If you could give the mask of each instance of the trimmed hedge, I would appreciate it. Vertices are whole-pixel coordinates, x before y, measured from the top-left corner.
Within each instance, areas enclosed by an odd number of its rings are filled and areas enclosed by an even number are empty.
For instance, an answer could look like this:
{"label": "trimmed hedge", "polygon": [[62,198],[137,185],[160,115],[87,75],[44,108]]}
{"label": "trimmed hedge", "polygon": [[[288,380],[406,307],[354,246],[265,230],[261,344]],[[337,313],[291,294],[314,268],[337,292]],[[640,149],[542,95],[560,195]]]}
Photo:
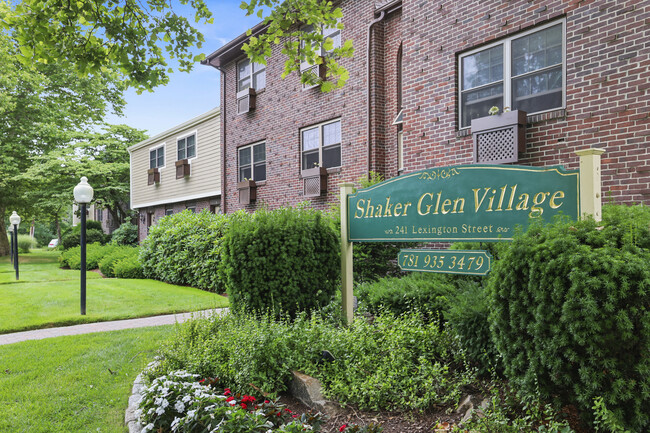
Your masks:
{"label": "trimmed hedge", "polygon": [[448,280],[446,275],[429,273],[412,272],[401,278],[391,277],[384,278],[375,282],[360,284],[355,290],[360,309],[377,315],[383,310],[387,310],[398,316],[411,311],[418,311],[432,315],[431,319],[442,318],[442,314],[448,310],[450,299],[455,294],[455,287]]}
{"label": "trimmed hedge", "polygon": [[[78,225],[62,237],[62,245],[65,250],[80,246],[80,230]],[[106,243],[106,236],[101,229],[91,228],[87,228],[86,233],[86,244],[91,244],[95,243],[104,244]]]}
{"label": "trimmed hedge", "polygon": [[206,210],[196,214],[187,210],[179,213],[161,218],[155,226],[150,227],[149,235],[142,243],[140,253],[140,260],[146,277],[174,284],[186,285],[214,292],[223,292],[223,287],[218,277],[217,267],[220,261],[221,239],[225,230],[229,217],[210,213]]}
{"label": "trimmed hedge", "polygon": [[269,310],[278,315],[286,313],[293,317],[297,312],[321,307],[329,301],[337,288],[339,280],[339,238],[330,220],[317,211],[299,208],[283,208],[272,211],[259,211],[252,215],[240,213],[232,216],[222,243],[221,271],[231,304],[236,309],[244,308],[259,312]]}
{"label": "trimmed hedge", "polygon": [[538,390],[544,398],[552,399],[561,404],[575,404],[583,414],[589,414],[596,398],[601,396],[605,405],[625,428],[635,431],[647,431],[650,427],[650,262],[650,208],[639,206],[605,206],[603,213],[602,229],[592,220],[574,222],[559,220],[549,225],[533,224],[525,234],[518,234],[489,277],[491,304],[491,327],[496,345],[503,358],[506,376],[525,393],[532,395]]}
{"label": "trimmed hedge", "polygon": [[103,257],[99,263],[99,269],[105,277],[115,277],[114,267],[117,262],[128,257],[131,260],[137,259],[139,252],[138,248],[129,246],[118,246],[113,249],[113,251]]}
{"label": "trimmed hedge", "polygon": [[135,279],[141,279],[145,278],[144,275],[143,268],[137,255],[138,254],[133,255],[128,257],[123,258],[115,263],[113,267],[113,271],[116,278]]}
{"label": "trimmed hedge", "polygon": [[[110,245],[102,245],[98,243],[94,243],[86,245],[86,269],[97,269],[99,266],[99,262],[107,255],[113,252],[116,246]],[[63,252],[59,258],[60,266],[79,270],[81,267],[81,262],[80,245]]]}

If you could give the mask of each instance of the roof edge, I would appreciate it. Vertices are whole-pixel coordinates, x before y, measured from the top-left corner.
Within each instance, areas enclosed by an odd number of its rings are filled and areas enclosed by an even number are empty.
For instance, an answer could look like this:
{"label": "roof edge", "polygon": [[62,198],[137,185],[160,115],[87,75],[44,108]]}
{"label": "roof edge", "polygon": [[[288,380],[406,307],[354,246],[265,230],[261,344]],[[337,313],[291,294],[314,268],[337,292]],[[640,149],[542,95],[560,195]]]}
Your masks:
{"label": "roof edge", "polygon": [[250,29],[251,33],[249,37],[248,31],[240,35],[212,53],[208,55],[205,59],[201,61],[201,64],[208,65],[218,68],[222,67],[226,63],[241,55],[240,51],[243,44],[249,40],[251,36],[255,36],[266,31],[269,25],[263,22],[261,22]]}
{"label": "roof edge", "polygon": [[220,115],[220,106],[213,109],[165,131],[138,143],[127,148],[130,153],[136,150],[161,140],[161,139],[174,134],[182,130],[187,129],[213,117]]}

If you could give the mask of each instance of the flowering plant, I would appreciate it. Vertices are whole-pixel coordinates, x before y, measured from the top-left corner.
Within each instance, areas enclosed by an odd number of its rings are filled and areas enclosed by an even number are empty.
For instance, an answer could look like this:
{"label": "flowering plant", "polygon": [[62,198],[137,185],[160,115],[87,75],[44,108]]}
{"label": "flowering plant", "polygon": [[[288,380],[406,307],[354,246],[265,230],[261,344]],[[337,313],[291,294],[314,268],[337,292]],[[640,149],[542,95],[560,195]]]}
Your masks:
{"label": "flowering plant", "polygon": [[141,423],[145,425],[143,433],[152,431],[161,432],[182,432],[186,433],[219,431],[225,433],[247,432],[254,433],[283,433],[318,432],[324,420],[323,413],[297,415],[277,401],[265,400],[261,403],[253,396],[233,392],[228,387],[219,392],[219,380],[215,378],[197,380],[197,376],[184,371],[176,371],[154,379],[151,384],[143,389],[142,396],[137,414]]}

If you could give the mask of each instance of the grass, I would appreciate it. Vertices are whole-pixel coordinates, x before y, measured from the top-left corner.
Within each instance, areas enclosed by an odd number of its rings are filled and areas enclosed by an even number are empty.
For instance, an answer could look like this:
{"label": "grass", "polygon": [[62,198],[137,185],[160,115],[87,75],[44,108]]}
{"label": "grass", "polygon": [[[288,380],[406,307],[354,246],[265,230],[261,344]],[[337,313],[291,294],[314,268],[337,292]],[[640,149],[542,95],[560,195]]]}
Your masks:
{"label": "grass", "polygon": [[94,272],[87,272],[86,316],[80,316],[80,288],[79,271],[58,269],[58,252],[46,251],[20,255],[20,282],[14,280],[13,268],[6,257],[0,258],[0,334],[48,327],[141,317],[214,308],[228,307],[227,299],[216,294],[189,287],[172,285],[153,280],[103,279]]}
{"label": "grass", "polygon": [[27,433],[127,432],[124,422],[124,415],[133,381],[147,363],[151,360],[158,345],[173,332],[173,325],[160,327],[136,329],[23,342],[0,347],[0,405],[3,409],[3,415],[0,419],[0,432]]}

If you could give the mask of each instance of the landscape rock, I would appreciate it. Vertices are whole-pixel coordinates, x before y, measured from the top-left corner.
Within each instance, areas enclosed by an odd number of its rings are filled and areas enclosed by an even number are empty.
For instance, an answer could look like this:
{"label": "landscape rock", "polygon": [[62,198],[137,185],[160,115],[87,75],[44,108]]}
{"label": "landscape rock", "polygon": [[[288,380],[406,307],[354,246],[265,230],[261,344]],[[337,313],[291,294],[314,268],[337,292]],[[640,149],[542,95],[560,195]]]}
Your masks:
{"label": "landscape rock", "polygon": [[326,413],[330,415],[334,415],[340,412],[340,406],[336,403],[328,400],[322,395],[320,382],[317,379],[300,372],[292,371],[292,379],[289,388],[290,393],[308,407]]}

